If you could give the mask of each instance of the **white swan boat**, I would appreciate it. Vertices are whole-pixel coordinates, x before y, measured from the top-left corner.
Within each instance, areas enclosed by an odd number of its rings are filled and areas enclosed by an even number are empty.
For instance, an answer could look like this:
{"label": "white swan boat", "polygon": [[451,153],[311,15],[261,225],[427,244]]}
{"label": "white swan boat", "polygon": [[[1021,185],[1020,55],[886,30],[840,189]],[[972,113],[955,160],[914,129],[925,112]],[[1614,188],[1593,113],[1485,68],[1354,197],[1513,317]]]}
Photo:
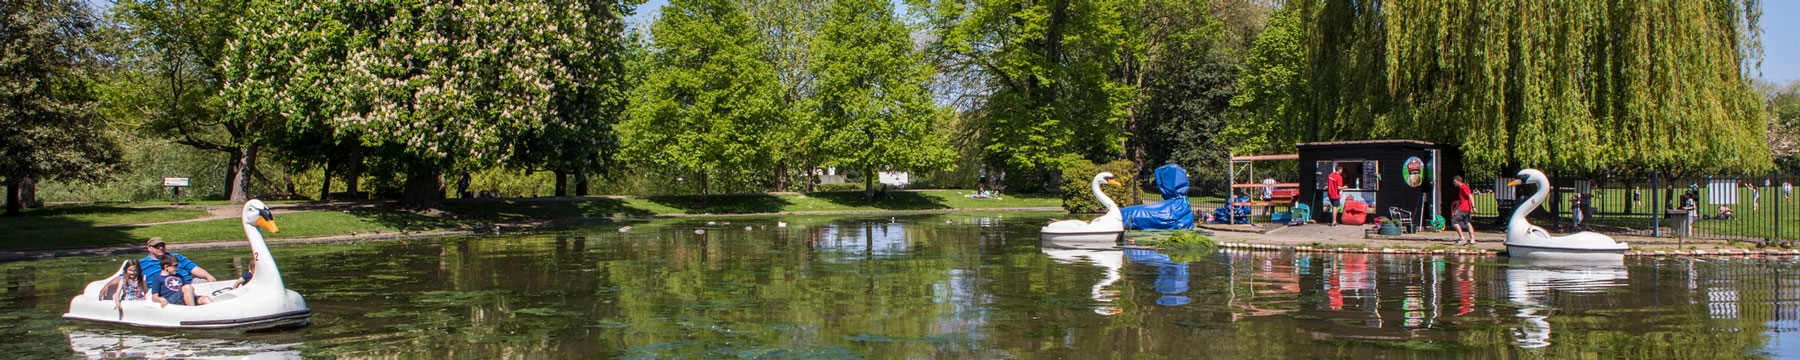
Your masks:
{"label": "white swan boat", "polygon": [[1056,221],[1040,229],[1041,238],[1046,244],[1061,247],[1079,247],[1112,246],[1124,231],[1124,224],[1119,206],[1102,191],[1100,185],[1104,183],[1116,186],[1121,185],[1110,172],[1101,172],[1091,181],[1091,190],[1098,200],[1108,210],[1105,214],[1091,221],[1073,220]]}
{"label": "white swan boat", "polygon": [[1611,236],[1585,231],[1563,236],[1552,236],[1545,229],[1527,223],[1526,216],[1537,208],[1547,197],[1551,187],[1543,172],[1533,169],[1525,169],[1518,173],[1519,178],[1508,185],[1515,186],[1523,181],[1536,185],[1537,189],[1531,197],[1517,207],[1508,223],[1505,243],[1509,256],[1528,259],[1578,261],[1622,261],[1625,252],[1631,249],[1627,243],[1615,241]]}
{"label": "white swan boat", "polygon": [[247,284],[232,289],[233,281],[218,281],[193,284],[196,295],[212,296],[211,304],[193,306],[171,305],[165,307],[153,301],[123,301],[116,309],[114,300],[101,300],[101,294],[107,283],[123,274],[123,266],[110,277],[87,284],[83,293],[71,299],[69,310],[63,317],[69,319],[155,328],[182,329],[224,329],[253,330],[303,325],[312,314],[302,297],[294,291],[287,289],[277,265],[257,227],[263,227],[272,233],[278,231],[268,208],[258,200],[251,200],[244,205],[242,224],[254,255],[254,276]]}

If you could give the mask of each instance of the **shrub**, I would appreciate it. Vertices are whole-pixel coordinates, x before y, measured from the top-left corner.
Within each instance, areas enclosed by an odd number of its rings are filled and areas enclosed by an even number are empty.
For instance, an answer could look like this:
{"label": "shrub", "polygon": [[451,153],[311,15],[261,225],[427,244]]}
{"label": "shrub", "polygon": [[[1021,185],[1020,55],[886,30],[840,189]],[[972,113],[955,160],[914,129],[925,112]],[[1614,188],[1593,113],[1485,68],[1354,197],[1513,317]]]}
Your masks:
{"label": "shrub", "polygon": [[1097,165],[1085,160],[1074,161],[1063,169],[1062,178],[1063,207],[1071,213],[1098,213],[1107,211],[1090,190],[1091,181],[1099,172],[1111,172],[1122,186],[1101,185],[1101,190],[1121,207],[1139,204],[1143,201],[1135,190],[1134,165],[1131,161],[1120,160],[1103,165]]}

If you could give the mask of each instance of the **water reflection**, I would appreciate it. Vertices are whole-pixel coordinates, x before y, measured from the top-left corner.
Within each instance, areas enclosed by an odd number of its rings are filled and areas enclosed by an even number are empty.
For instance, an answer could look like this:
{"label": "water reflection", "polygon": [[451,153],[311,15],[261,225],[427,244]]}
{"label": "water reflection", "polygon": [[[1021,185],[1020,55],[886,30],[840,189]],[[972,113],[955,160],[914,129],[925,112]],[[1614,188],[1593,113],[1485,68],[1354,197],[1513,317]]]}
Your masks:
{"label": "water reflection", "polygon": [[1042,251],[1052,259],[1065,264],[1087,263],[1099,267],[1104,270],[1102,279],[1091,287],[1091,299],[1100,304],[1094,305],[1093,312],[1103,315],[1111,315],[1121,313],[1122,309],[1114,305],[1110,304],[1120,292],[1116,290],[1110,290],[1105,288],[1122,278],[1119,272],[1123,265],[1124,251],[1117,250],[1070,249],[1046,247]]}
{"label": "water reflection", "polygon": [[1558,304],[1559,295],[1610,296],[1604,289],[1624,286],[1629,276],[1621,260],[1615,263],[1599,262],[1563,262],[1512,258],[1509,263],[1513,266],[1506,269],[1509,302],[1518,306],[1517,316],[1523,323],[1514,329],[1514,337],[1518,346],[1524,348],[1541,348],[1551,345],[1551,325],[1547,318],[1561,306],[1573,310],[1584,310],[1578,304]]}
{"label": "water reflection", "polygon": [[[0,358],[92,358],[113,350],[156,355],[164,342],[196,354],[263,354],[312,358],[688,358],[730,357],[849,358],[1596,358],[1763,358],[1800,355],[1800,264],[1793,259],[1633,259],[1597,269],[1510,263],[1505,257],[1223,251],[1209,254],[1166,253],[1140,249],[1045,249],[1036,232],[1048,215],[950,215],[750,218],[716,219],[659,219],[553,233],[374,243],[284,246],[276,250],[295,276],[290,285],[307,296],[317,325],[264,338],[257,335],[178,334],[87,326],[61,320],[67,299],[96,274],[110,271],[127,255],[0,263]],[[204,266],[223,266],[242,250],[220,249],[185,253]]]}
{"label": "water reflection", "polygon": [[149,336],[121,330],[95,329],[73,329],[66,334],[70,345],[77,355],[92,358],[171,359],[196,359],[219,358],[248,359],[300,359],[300,351],[292,349],[302,338],[296,335],[284,335],[262,336],[257,340],[230,340],[182,337],[178,336]]}

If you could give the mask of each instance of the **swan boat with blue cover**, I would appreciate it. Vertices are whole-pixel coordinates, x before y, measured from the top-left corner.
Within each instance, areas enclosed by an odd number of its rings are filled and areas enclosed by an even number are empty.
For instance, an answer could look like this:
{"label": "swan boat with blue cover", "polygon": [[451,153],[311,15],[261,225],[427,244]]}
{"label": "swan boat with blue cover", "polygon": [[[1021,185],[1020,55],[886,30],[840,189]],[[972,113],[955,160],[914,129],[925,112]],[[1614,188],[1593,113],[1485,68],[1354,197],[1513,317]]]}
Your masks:
{"label": "swan boat with blue cover", "polygon": [[305,325],[312,313],[301,296],[286,287],[275,260],[257,228],[261,227],[273,233],[279,231],[267,206],[258,200],[250,200],[243,207],[242,224],[254,255],[254,275],[247,284],[233,288],[234,281],[218,281],[193,284],[196,295],[208,295],[213,298],[210,304],[193,306],[171,305],[165,307],[153,301],[123,301],[117,309],[113,300],[102,300],[102,293],[109,281],[123,275],[123,265],[110,277],[87,284],[83,293],[71,299],[69,310],[63,317],[69,319],[167,329],[217,329],[254,330]]}
{"label": "swan boat with blue cover", "polygon": [[1535,169],[1525,169],[1518,173],[1519,179],[1511,182],[1508,186],[1515,186],[1522,181],[1536,185],[1537,189],[1531,197],[1517,207],[1508,224],[1505,244],[1509,256],[1528,259],[1578,261],[1598,261],[1615,262],[1622,261],[1625,252],[1630,249],[1629,245],[1602,234],[1584,231],[1564,236],[1552,236],[1543,228],[1529,224],[1526,219],[1527,215],[1538,207],[1548,196],[1550,185],[1545,174]]}
{"label": "swan boat with blue cover", "polygon": [[1073,220],[1064,220],[1051,223],[1040,230],[1041,238],[1046,245],[1080,248],[1098,246],[1111,247],[1125,231],[1121,211],[1117,204],[1101,190],[1101,183],[1120,186],[1114,175],[1108,172],[1103,172],[1096,175],[1091,184],[1091,190],[1097,199],[1107,210],[1105,214],[1091,221]]}

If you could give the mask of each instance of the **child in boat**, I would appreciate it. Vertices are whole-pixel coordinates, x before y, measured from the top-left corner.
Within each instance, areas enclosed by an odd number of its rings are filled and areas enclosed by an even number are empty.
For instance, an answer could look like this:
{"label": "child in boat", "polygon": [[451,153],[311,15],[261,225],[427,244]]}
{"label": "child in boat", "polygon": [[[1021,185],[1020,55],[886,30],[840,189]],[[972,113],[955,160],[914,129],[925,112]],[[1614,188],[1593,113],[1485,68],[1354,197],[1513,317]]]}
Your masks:
{"label": "child in boat", "polygon": [[196,296],[192,285],[185,282],[178,274],[178,262],[172,255],[164,254],[158,260],[162,268],[160,272],[150,277],[148,281],[152,286],[152,299],[166,307],[171,304],[178,305],[203,305],[211,302],[211,298],[207,296]]}
{"label": "child in boat", "polygon": [[252,251],[252,258],[249,263],[246,270],[242,275],[240,279],[235,282],[231,288],[238,288],[248,283],[254,276],[254,272],[256,268],[260,255],[259,253]]}
{"label": "child in boat", "polygon": [[148,289],[136,259],[132,259],[125,262],[121,275],[111,280],[105,287],[101,294],[103,300],[115,300],[115,309],[121,309],[123,300],[146,300]]}

